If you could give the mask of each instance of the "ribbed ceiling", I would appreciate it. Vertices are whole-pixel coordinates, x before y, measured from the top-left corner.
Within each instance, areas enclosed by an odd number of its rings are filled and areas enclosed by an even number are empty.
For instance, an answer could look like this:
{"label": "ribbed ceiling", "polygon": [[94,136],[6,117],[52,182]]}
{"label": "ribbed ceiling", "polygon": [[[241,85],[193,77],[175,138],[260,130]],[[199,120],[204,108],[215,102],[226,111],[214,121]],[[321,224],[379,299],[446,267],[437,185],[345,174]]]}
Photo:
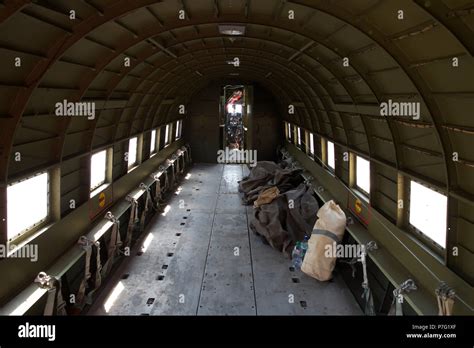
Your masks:
{"label": "ribbed ceiling", "polygon": [[[472,54],[474,50],[474,2],[458,0],[378,0],[311,1],[253,0],[114,1],[110,0],[42,1],[23,1],[6,1],[0,7],[0,47],[2,62],[0,73],[1,160],[0,165],[3,181],[89,153],[96,148],[113,143],[178,118],[178,105],[187,103],[195,93],[212,81],[232,77],[260,83],[275,94],[284,118],[382,163],[419,178],[463,199],[474,201],[474,175],[474,66]],[[62,99],[95,101],[98,110],[94,121],[83,117],[54,117],[54,105]],[[387,100],[421,102],[421,117],[418,121],[405,117],[381,117],[379,104]],[[231,37],[220,34],[218,24],[245,24],[245,36]],[[288,104],[296,105],[296,114],[288,115]],[[14,152],[20,152],[26,160],[14,161]],[[239,68],[227,63],[236,57],[240,59]],[[15,57],[22,58],[22,67],[14,67]],[[343,57],[349,57],[350,67],[343,66]],[[186,19],[179,19],[179,10],[185,10]],[[75,10],[76,20],[69,19],[70,10]],[[131,67],[124,66],[125,57],[130,57]],[[451,60],[458,57],[459,66],[454,68]],[[294,11],[295,20],[288,19],[289,10]],[[403,10],[404,20],[398,18],[398,10]],[[459,160],[453,162],[453,152],[457,152]]]}

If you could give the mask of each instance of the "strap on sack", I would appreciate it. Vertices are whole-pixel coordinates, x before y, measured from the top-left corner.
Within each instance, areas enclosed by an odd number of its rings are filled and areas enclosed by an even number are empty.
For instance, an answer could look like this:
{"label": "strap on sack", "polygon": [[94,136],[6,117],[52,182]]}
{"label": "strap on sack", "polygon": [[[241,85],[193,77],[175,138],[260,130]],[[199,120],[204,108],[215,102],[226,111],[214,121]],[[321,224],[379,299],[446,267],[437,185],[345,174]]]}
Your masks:
{"label": "strap on sack", "polygon": [[337,243],[339,244],[340,242],[337,236],[337,235],[332,232],[325,230],[318,229],[314,229],[312,232],[312,234],[321,235],[323,235],[327,237],[332,239],[333,240]]}
{"label": "strap on sack", "polygon": [[34,281],[41,288],[48,290],[47,300],[44,311],[44,316],[61,315],[66,315],[66,311],[65,308],[66,304],[62,296],[61,288],[61,284],[60,280],[55,277],[49,276],[44,272],[40,272]]}

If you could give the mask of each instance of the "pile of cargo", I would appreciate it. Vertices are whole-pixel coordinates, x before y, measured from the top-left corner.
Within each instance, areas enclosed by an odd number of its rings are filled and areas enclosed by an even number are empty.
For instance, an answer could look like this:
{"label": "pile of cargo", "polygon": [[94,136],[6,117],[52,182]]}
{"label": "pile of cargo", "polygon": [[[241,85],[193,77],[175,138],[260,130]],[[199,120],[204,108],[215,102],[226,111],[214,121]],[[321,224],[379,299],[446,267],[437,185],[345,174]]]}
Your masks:
{"label": "pile of cargo", "polygon": [[291,257],[291,253],[297,241],[303,240],[305,235],[310,235],[315,222],[318,209],[318,203],[311,190],[305,183],[301,175],[301,169],[294,168],[285,162],[278,164],[266,161],[257,163],[248,176],[239,183],[239,189],[243,194],[243,203],[249,205],[254,203],[254,215],[250,222],[250,227],[266,242],[276,249],[284,253],[287,257]]}
{"label": "pile of cargo", "polygon": [[324,281],[331,279],[336,260],[336,255],[328,255],[327,249],[333,245],[341,242],[345,230],[346,216],[340,207],[332,200],[323,205],[320,210],[312,188],[305,182],[301,174],[302,170],[296,165],[287,159],[277,164],[273,162],[259,162],[239,184],[239,190],[243,195],[243,203],[247,205],[254,204],[254,214],[250,221],[250,227],[263,241],[289,258],[293,258],[293,263],[305,273],[319,280]]}

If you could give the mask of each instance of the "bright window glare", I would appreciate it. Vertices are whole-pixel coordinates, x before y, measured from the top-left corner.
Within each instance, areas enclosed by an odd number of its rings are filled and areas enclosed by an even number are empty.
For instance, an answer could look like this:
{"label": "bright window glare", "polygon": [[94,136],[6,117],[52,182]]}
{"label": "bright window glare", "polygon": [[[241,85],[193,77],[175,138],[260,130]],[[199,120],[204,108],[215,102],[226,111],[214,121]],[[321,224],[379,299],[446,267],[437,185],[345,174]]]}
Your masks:
{"label": "bright window glare", "polygon": [[288,135],[288,139],[289,139],[293,138],[291,136],[291,126],[288,122],[287,125],[287,129]]}
{"label": "bright window glare", "polygon": [[167,145],[169,141],[168,137],[169,133],[169,125],[166,125],[165,130],[165,142]]}
{"label": "bright window glare", "polygon": [[297,138],[298,136],[297,143],[299,145],[301,145],[301,129],[299,126],[297,129]]}
{"label": "bright window glare", "polygon": [[333,142],[327,141],[327,151],[328,159],[327,157],[328,165],[329,167],[333,169],[335,168],[335,151]]}
{"label": "bright window glare", "polygon": [[447,197],[439,193],[411,180],[410,191],[410,224],[415,227],[435,242],[444,248],[446,245],[446,239]]}
{"label": "bright window glare", "polygon": [[153,130],[151,133],[151,138],[150,149],[150,153],[154,153],[156,148],[156,130]]}
{"label": "bright window glare", "polygon": [[314,154],[314,137],[313,133],[311,133],[309,134],[310,148],[310,153],[313,154]]}
{"label": "bright window glare", "polygon": [[137,137],[135,137],[130,139],[129,143],[128,160],[128,164],[129,168],[135,164],[137,160]]}
{"label": "bright window glare", "polygon": [[181,129],[182,121],[180,120],[179,119],[176,123],[176,125],[175,138],[178,139],[181,137]]}
{"label": "bright window glare", "polygon": [[48,174],[44,173],[31,178],[8,187],[7,192],[7,236],[9,239],[14,237],[24,230],[33,226],[47,217],[48,213]]}
{"label": "bright window glare", "polygon": [[93,190],[105,182],[106,176],[106,150],[104,150],[99,152],[92,155],[91,160],[91,179],[90,186],[91,190]]}
{"label": "bright window glare", "polygon": [[361,157],[357,156],[356,159],[356,185],[367,193],[370,193],[370,162]]}

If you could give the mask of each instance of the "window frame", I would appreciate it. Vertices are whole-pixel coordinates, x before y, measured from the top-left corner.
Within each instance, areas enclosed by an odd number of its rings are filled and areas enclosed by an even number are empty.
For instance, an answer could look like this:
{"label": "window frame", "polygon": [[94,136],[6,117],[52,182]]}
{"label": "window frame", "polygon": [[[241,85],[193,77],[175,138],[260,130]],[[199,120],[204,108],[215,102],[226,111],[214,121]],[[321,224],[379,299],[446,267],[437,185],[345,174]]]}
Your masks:
{"label": "window frame", "polygon": [[[436,188],[427,184],[423,183],[418,180],[411,178],[407,187],[408,192],[407,196],[408,198],[407,221],[407,227],[408,231],[412,233],[413,236],[433,251],[440,255],[444,255],[447,249],[448,243],[448,214],[447,216],[448,208],[448,197],[442,192],[441,192]],[[435,241],[428,235],[424,232],[415,226],[410,222],[410,218],[412,213],[412,206],[411,183],[413,182],[425,188],[435,192],[446,197],[446,213],[445,217],[446,221],[445,238],[445,247],[439,244]]]}
{"label": "window frame", "polygon": [[182,131],[182,120],[177,120],[176,123],[175,136],[175,140],[177,140],[181,139]]}
{"label": "window frame", "polygon": [[308,131],[308,155],[312,158],[314,159],[315,158],[314,135],[312,132]]}
{"label": "window frame", "polygon": [[[128,157],[127,166],[128,170],[130,170],[137,166],[139,158],[138,153],[138,136],[134,136],[134,137],[129,138],[128,143],[128,148],[127,153],[128,151]],[[132,163],[130,163],[130,148],[131,142],[134,138],[136,142],[135,157],[135,161]]]}
{"label": "window frame", "polygon": [[156,129],[152,129],[150,133],[150,157],[154,155],[158,152],[157,145],[157,131]]}
{"label": "window frame", "polygon": [[170,135],[172,134],[172,130],[170,126],[170,123],[169,123],[164,126],[165,128],[164,146],[165,147],[167,147],[171,142]]}
{"label": "window frame", "polygon": [[[326,166],[331,173],[335,173],[336,167],[336,152],[335,143],[329,140],[330,139],[325,139],[326,143]],[[332,155],[334,166],[335,167],[331,167],[330,163],[329,148],[330,147],[329,144],[332,144],[333,152],[333,157]]]}
{"label": "window frame", "polygon": [[[370,196],[371,182],[371,164],[370,160],[367,159],[354,153],[353,160],[355,161],[354,170],[355,168],[354,179],[354,189],[358,191],[364,195],[368,200]],[[357,176],[358,169],[357,171],[358,165],[358,159],[360,158],[368,162],[369,166],[369,191],[366,191],[365,189],[358,185],[358,174]]]}
{"label": "window frame", "polygon": [[302,130],[300,126],[296,126],[296,146],[301,149],[303,144],[302,135],[301,136],[302,131],[300,130]]}
{"label": "window frame", "polygon": [[46,183],[47,187],[46,212],[46,216],[38,221],[32,225],[22,230],[14,236],[9,236],[8,229],[8,220],[7,220],[6,227],[5,236],[7,244],[13,244],[17,245],[22,243],[33,236],[41,230],[47,225],[51,222],[52,218],[51,203],[51,173],[46,170],[40,171],[32,175],[19,180],[8,183],[7,188],[7,204],[6,208],[7,212],[7,219],[8,219],[8,187],[13,186],[20,183],[41,175],[46,174],[47,176],[47,181]]}
{"label": "window frame", "polygon": [[90,178],[92,175],[92,157],[102,152],[105,152],[105,162],[104,179],[102,182],[93,187],[91,186],[92,184],[90,180],[90,193],[94,192],[96,190],[100,187],[108,183],[107,172],[108,168],[107,167],[108,163],[108,159],[109,153],[108,149],[102,149],[104,150],[99,150],[94,152],[90,157]]}

